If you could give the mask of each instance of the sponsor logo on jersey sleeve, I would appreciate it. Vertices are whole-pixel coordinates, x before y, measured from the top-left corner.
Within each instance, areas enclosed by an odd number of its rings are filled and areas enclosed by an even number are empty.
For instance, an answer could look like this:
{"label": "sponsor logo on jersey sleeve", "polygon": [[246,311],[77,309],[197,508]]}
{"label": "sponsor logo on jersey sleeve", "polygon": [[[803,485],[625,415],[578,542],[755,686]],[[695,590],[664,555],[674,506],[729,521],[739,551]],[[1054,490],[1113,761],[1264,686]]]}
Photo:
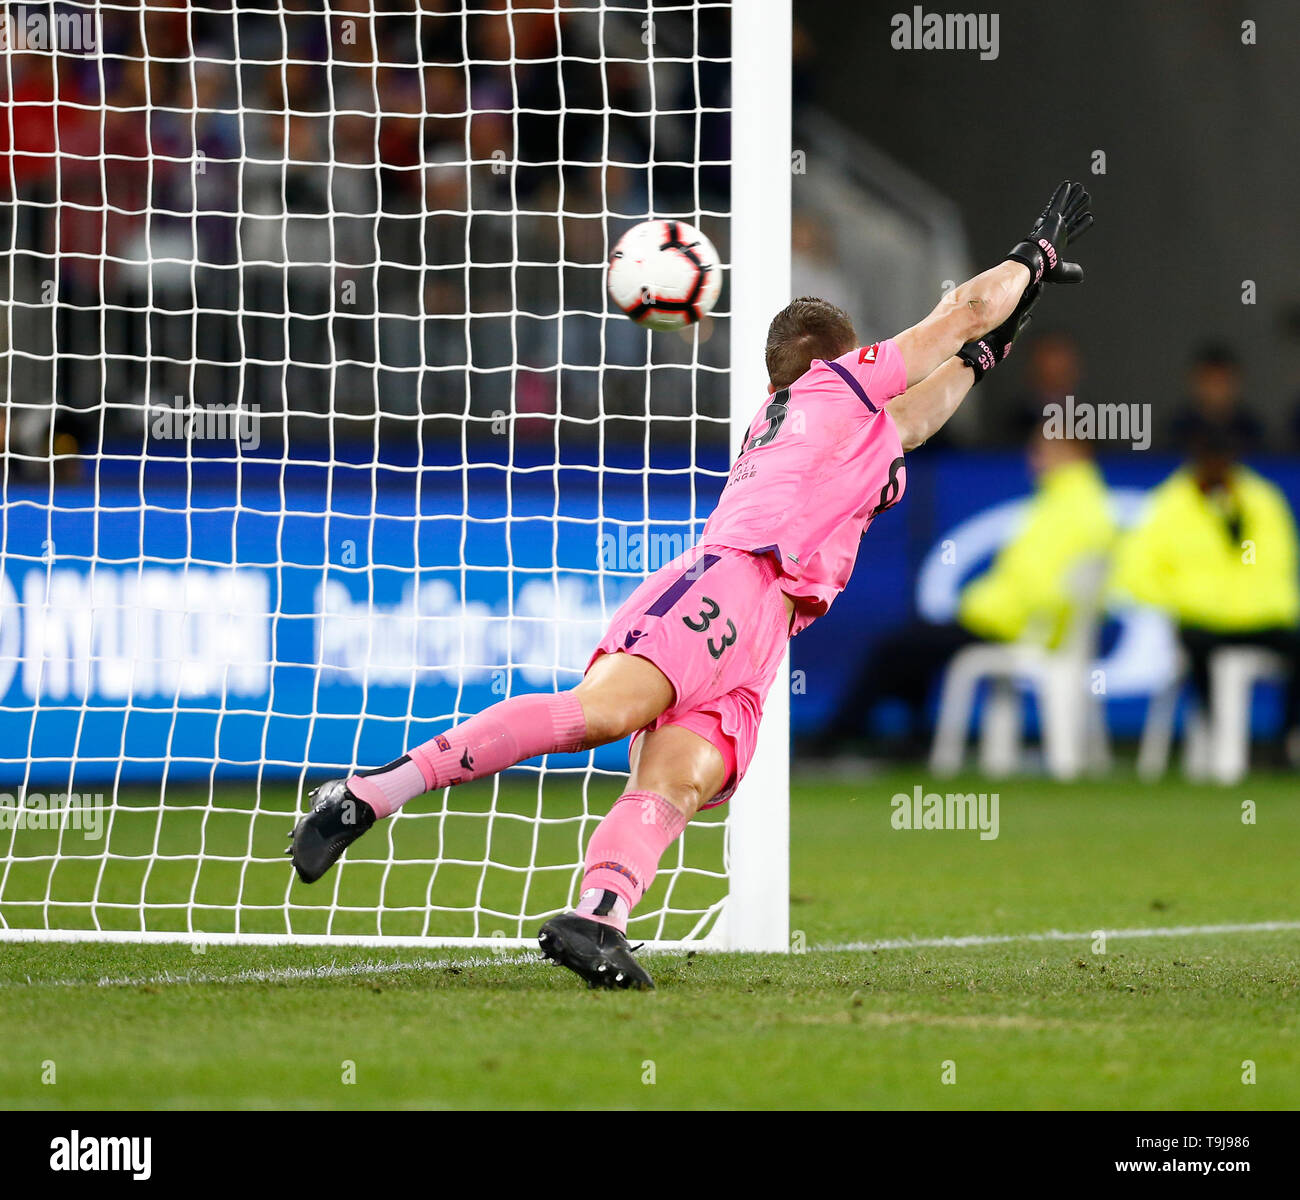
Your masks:
{"label": "sponsor logo on jersey sleeve", "polygon": [[875,363],[879,344],[875,343],[870,346],[861,348],[859,353],[858,360],[859,364],[866,363]]}

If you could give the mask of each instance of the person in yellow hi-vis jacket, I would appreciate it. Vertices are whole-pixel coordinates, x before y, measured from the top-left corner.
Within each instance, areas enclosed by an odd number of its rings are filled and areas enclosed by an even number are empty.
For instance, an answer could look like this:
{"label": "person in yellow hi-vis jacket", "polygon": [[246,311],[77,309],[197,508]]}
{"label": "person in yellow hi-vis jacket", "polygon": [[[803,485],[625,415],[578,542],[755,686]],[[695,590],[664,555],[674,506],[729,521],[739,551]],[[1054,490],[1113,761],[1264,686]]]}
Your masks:
{"label": "person in yellow hi-vis jacket", "polygon": [[1014,641],[1029,637],[1051,646],[1060,640],[1074,607],[1072,570],[1085,557],[1107,554],[1117,534],[1104,480],[1091,456],[1090,443],[1038,435],[1029,448],[1030,464],[1036,478],[1036,489],[1015,535],[1001,548],[989,570],[967,585],[960,597],[958,619],[961,626],[980,640]]}
{"label": "person in yellow hi-vis jacket", "polygon": [[974,642],[1033,639],[1051,647],[1060,640],[1073,610],[1073,575],[1083,560],[1109,552],[1117,534],[1105,482],[1094,461],[1089,442],[1047,437],[1040,427],[1027,447],[1036,487],[1011,537],[1001,548],[988,570],[969,583],[961,594],[955,623],[915,621],[881,639],[823,735],[806,748],[826,754],[858,735],[872,705],[886,697],[904,701],[911,713],[911,743],[894,748],[903,753],[923,750],[922,710],[940,673],[957,651]]}
{"label": "person in yellow hi-vis jacket", "polygon": [[1222,646],[1261,646],[1277,652],[1286,662],[1285,740],[1293,755],[1300,749],[1300,599],[1296,527],[1289,504],[1278,487],[1235,460],[1235,439],[1228,429],[1203,421],[1190,433],[1190,461],[1154,489],[1143,517],[1118,546],[1113,579],[1120,593],[1166,611],[1177,624],[1179,640],[1188,657],[1192,684],[1199,702],[1207,703],[1210,653]]}

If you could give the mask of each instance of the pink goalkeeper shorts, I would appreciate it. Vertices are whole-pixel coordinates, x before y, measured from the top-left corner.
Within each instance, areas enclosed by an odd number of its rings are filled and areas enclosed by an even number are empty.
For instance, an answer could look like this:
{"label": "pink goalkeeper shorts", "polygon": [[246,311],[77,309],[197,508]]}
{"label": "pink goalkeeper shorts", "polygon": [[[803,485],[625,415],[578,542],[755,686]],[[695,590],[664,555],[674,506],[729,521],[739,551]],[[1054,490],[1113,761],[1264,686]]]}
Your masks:
{"label": "pink goalkeeper shorts", "polygon": [[752,761],[765,699],[788,642],[788,621],[773,559],[726,547],[697,546],[650,576],[617,611],[587,666],[603,655],[623,651],[648,659],[666,676],[676,691],[673,705],[633,737],[666,725],[683,726],[717,746],[728,769],[724,789],[703,807],[713,807],[729,799]]}

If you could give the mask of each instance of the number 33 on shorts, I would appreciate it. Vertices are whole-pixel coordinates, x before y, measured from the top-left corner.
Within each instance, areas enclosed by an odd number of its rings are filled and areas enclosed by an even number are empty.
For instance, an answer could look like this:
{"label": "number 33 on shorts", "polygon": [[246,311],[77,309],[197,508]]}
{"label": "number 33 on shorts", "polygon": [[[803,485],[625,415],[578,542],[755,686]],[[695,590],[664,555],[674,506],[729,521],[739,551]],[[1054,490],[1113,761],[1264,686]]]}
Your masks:
{"label": "number 33 on shorts", "polygon": [[[704,633],[711,629],[712,624],[721,614],[719,605],[710,597],[701,595],[699,599],[703,605],[697,619],[687,616],[682,618],[683,624],[693,632]],[[737,640],[738,632],[736,627],[730,619],[726,619],[726,633],[722,635],[720,643],[715,643],[714,636],[709,636],[707,646],[711,657],[716,660]]]}

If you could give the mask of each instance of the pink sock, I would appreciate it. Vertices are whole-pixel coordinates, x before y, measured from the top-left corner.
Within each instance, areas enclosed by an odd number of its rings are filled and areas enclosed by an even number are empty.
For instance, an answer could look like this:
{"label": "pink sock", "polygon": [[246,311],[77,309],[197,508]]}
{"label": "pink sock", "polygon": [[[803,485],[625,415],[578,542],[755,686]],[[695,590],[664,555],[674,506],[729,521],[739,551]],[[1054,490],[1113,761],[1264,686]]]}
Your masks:
{"label": "pink sock", "polygon": [[502,701],[411,750],[396,761],[376,770],[353,774],[346,783],[355,796],[369,805],[379,817],[389,816],[409,800],[425,792],[465,782],[496,773],[536,755],[552,752],[572,752],[582,748],[586,735],[586,720],[579,700],[571,693],[523,695]]}
{"label": "pink sock", "polygon": [[587,849],[581,899],[575,912],[625,932],[629,914],[652,884],[663,853],[682,832],[687,822],[685,815],[662,796],[650,791],[625,792],[595,830]]}

